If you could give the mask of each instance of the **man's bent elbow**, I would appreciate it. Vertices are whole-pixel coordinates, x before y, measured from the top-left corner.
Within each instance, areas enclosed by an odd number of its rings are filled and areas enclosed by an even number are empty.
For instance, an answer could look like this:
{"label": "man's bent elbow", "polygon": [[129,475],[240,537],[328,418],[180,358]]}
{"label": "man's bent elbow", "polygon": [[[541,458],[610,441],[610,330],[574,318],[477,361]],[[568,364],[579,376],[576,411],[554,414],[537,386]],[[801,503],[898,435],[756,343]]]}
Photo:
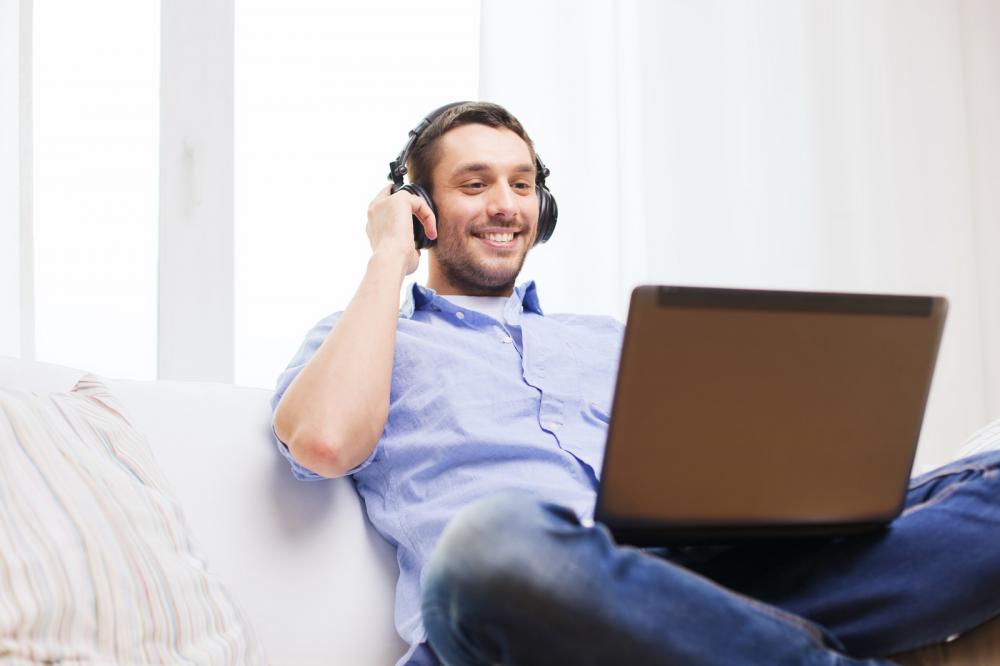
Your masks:
{"label": "man's bent elbow", "polygon": [[299,464],[321,476],[332,478],[343,476],[366,459],[374,445],[370,447],[351,447],[344,444],[335,439],[313,436],[299,436],[293,438],[287,445],[292,456]]}

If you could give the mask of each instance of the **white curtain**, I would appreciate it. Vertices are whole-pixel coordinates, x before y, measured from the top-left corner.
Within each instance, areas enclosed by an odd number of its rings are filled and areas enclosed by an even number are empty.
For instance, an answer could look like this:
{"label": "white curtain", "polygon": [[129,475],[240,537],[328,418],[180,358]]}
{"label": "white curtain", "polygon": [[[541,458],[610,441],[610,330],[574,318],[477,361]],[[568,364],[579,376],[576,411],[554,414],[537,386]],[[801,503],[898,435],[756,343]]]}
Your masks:
{"label": "white curtain", "polygon": [[551,311],[603,312],[624,317],[630,286],[642,282],[749,287],[940,294],[949,297],[951,308],[918,454],[918,469],[950,460],[970,433],[1000,412],[1000,5],[989,0],[724,1],[598,0],[536,3],[525,0],[484,0],[482,10],[481,97],[507,105],[525,124],[553,174],[549,182],[560,206],[560,222],[552,242],[530,257],[524,275],[538,280],[543,307]]}

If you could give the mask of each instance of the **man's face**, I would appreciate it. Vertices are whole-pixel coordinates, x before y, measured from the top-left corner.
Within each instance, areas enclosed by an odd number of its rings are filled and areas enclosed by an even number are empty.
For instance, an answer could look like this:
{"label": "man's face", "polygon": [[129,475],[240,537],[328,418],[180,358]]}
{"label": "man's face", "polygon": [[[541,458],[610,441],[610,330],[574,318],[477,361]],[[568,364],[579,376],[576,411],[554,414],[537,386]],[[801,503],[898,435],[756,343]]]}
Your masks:
{"label": "man's face", "polygon": [[535,187],[535,165],[527,144],[511,130],[469,123],[450,130],[439,138],[439,161],[432,170],[433,196],[437,209],[437,244],[430,253],[428,286],[443,294],[507,296],[512,293],[514,283],[537,233],[538,199]]}

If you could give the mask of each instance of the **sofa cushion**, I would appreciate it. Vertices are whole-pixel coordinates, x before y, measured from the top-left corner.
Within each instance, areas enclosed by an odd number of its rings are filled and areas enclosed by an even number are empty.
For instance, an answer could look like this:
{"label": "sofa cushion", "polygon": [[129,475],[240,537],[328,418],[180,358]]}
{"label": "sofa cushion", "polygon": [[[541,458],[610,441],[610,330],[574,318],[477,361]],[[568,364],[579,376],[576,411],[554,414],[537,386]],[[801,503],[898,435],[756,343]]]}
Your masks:
{"label": "sofa cushion", "polygon": [[47,663],[62,662],[258,664],[265,661],[254,632],[224,586],[207,571],[179,505],[144,436],[132,426],[119,401],[97,377],[86,374],[69,393],[40,394],[18,389],[0,388],[0,656]]}

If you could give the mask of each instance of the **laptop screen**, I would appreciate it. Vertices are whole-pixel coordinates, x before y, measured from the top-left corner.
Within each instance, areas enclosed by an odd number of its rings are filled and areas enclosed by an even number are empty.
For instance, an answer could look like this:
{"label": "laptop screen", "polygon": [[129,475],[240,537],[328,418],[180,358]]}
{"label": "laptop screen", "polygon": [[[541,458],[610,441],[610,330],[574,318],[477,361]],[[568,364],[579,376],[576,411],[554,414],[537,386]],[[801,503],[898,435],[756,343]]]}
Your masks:
{"label": "laptop screen", "polygon": [[611,526],[737,529],[754,527],[835,525],[888,521],[899,512],[912,465],[946,310],[944,298],[658,287],[639,287],[633,293],[618,377],[596,516]]}

